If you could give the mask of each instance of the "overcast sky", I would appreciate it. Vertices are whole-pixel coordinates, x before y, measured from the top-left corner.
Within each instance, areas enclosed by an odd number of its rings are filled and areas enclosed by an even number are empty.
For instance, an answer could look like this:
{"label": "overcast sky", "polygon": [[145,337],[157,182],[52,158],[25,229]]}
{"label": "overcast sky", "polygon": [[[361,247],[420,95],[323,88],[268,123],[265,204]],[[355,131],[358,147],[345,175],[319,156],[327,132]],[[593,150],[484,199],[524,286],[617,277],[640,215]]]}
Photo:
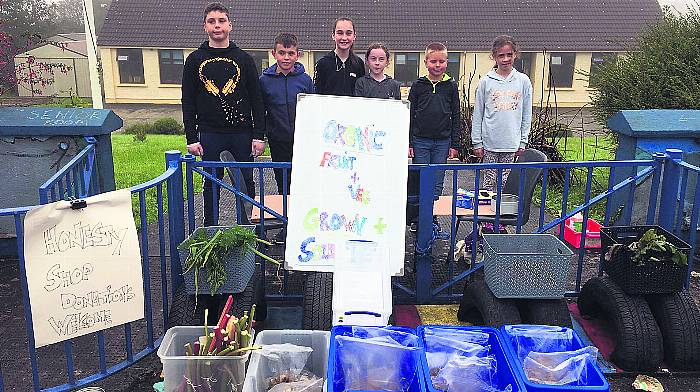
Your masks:
{"label": "overcast sky", "polygon": [[668,5],[672,7],[675,7],[678,11],[683,12],[687,11],[688,5],[693,5],[693,6],[697,3],[693,0],[658,0],[662,7],[663,6]]}

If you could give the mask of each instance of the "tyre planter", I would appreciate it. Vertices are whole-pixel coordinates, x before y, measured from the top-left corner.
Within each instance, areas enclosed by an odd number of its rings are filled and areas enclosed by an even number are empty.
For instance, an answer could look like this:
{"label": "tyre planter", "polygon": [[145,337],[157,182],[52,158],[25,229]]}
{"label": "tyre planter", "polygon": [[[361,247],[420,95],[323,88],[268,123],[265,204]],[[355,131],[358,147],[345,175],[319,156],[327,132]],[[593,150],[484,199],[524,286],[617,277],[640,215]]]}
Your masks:
{"label": "tyre planter", "polygon": [[584,285],[578,298],[578,306],[582,316],[593,317],[599,317],[610,321],[615,343],[615,347],[611,355],[611,361],[625,371],[656,371],[663,360],[663,339],[659,328],[645,299],[640,296],[631,296],[627,294],[609,278],[603,277],[594,277]]}
{"label": "tyre planter", "polygon": [[573,328],[571,318],[566,299],[543,300],[532,299],[518,301],[518,305],[523,323],[528,324],[557,326]]}
{"label": "tyre planter", "polygon": [[[195,326],[204,325],[204,309],[211,304],[216,304],[217,309],[209,309],[210,316],[217,317],[219,314],[227,296],[223,295],[212,296],[209,294],[200,294],[197,299],[194,294],[188,294],[186,288],[181,284],[176,289],[173,295],[168,314],[168,328],[175,326]],[[248,283],[242,292],[233,295],[234,300],[231,307],[230,314],[239,318],[242,317],[245,311],[249,311],[255,300],[256,289],[260,280],[257,273]]]}
{"label": "tyre planter", "polygon": [[475,280],[465,285],[463,297],[459,308],[457,317],[461,321],[465,321],[480,325],[495,327],[499,327],[507,324],[520,324],[522,320],[517,305],[516,300],[510,299],[500,299],[495,296],[484,280]]}
{"label": "tyre planter", "polygon": [[695,371],[700,370],[700,311],[687,290],[671,294],[652,295],[645,297],[658,324],[663,337],[664,347],[664,360],[672,370],[689,371]]}
{"label": "tyre planter", "polygon": [[303,304],[303,313],[302,328],[308,330],[330,330],[332,327],[332,308],[333,286],[333,274],[329,272],[316,272],[307,274],[305,286]]}

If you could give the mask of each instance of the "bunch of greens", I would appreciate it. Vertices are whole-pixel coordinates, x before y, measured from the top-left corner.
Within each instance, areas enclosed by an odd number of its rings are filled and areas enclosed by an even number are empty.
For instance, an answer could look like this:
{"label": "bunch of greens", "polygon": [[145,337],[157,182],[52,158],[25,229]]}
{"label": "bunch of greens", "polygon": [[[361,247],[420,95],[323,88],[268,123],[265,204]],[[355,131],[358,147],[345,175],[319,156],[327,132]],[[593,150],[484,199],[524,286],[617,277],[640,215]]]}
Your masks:
{"label": "bunch of greens", "polygon": [[666,259],[670,259],[674,263],[681,266],[687,266],[687,255],[681,251],[676,247],[667,241],[666,237],[662,234],[658,233],[653,229],[648,229],[638,241],[632,243],[627,247],[633,252],[632,261],[638,265],[642,265],[646,262],[662,262]]}
{"label": "bunch of greens", "polygon": [[241,248],[245,251],[249,251],[272,263],[279,265],[279,262],[260,252],[256,248],[258,242],[268,245],[272,244],[257,237],[253,231],[238,225],[224,230],[218,230],[210,236],[205,230],[199,230],[179,245],[179,249],[188,250],[189,254],[185,262],[183,274],[194,271],[195,295],[199,290],[199,274],[201,269],[205,269],[207,273],[207,281],[211,289],[211,295],[215,294],[228,278],[225,262],[226,258],[234,249]]}

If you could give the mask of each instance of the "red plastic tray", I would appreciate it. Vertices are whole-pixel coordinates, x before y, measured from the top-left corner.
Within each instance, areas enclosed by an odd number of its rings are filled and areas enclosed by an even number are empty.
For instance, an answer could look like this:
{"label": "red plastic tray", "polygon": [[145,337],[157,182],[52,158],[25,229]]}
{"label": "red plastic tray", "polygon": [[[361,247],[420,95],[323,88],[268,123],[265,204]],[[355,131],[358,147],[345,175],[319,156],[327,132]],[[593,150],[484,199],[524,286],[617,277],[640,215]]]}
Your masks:
{"label": "red plastic tray", "polygon": [[[588,219],[584,247],[586,249],[597,249],[601,248],[600,230],[601,226],[598,222],[592,219]],[[583,234],[575,229],[573,220],[570,218],[566,220],[564,227],[564,239],[576,249],[580,249],[581,235]]]}

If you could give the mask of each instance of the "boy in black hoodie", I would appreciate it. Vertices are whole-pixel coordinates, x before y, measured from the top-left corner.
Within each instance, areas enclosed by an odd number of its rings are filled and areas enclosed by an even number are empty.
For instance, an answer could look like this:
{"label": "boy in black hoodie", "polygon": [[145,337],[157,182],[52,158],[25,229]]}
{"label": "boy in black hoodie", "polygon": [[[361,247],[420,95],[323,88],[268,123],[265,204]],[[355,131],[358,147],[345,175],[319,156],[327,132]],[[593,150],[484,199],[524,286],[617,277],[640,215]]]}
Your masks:
{"label": "boy in black hoodie", "polygon": [[[460,104],[457,86],[453,79],[445,73],[447,66],[447,49],[443,43],[432,43],[426,48],[425,62],[428,72],[427,76],[419,78],[411,87],[408,98],[411,103],[410,112],[409,145],[409,157],[413,159],[412,163],[421,164],[433,163],[437,164],[446,163],[448,158],[455,158],[458,154],[460,121]],[[436,198],[442,194],[444,178],[444,170],[441,175],[436,174],[434,196]]]}
{"label": "boy in black hoodie", "polygon": [[[232,29],[227,8],[220,3],[211,3],[205,8],[204,29],[209,39],[188,56],[184,65],[182,83],[182,103],[183,119],[187,141],[187,151],[207,161],[218,161],[221,151],[229,150],[237,161],[247,162],[261,154],[264,149],[263,135],[265,111],[254,59],[228,39]],[[204,180],[204,226],[218,225],[218,203],[214,203],[213,182]],[[255,186],[252,176],[252,169],[243,169],[242,174],[250,197],[255,196]],[[223,178],[223,169],[215,170],[217,178]]]}

